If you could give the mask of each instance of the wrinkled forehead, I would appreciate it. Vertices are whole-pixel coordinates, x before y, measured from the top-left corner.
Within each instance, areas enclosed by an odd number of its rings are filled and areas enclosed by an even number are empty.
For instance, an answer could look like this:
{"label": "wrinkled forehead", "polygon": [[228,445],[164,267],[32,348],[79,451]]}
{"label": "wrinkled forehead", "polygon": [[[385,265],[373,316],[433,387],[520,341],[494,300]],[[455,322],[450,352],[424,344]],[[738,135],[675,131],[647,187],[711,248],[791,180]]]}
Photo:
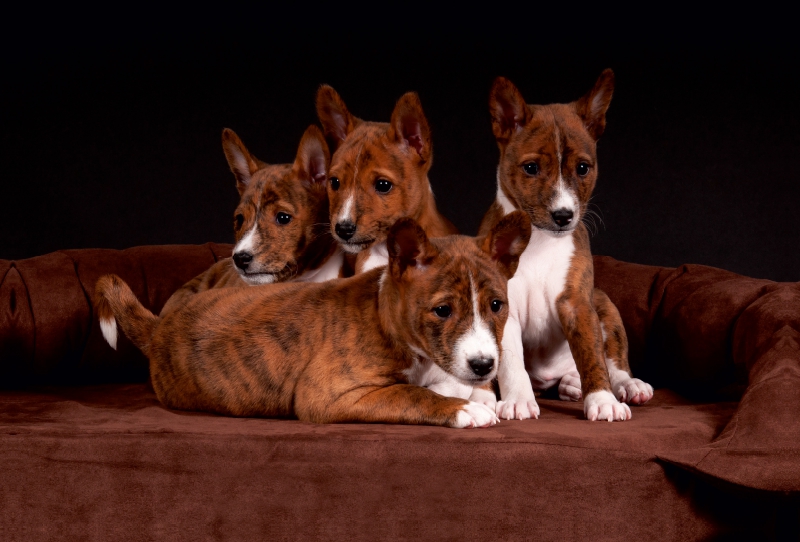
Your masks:
{"label": "wrinkled forehead", "polygon": [[458,235],[452,235],[430,240],[440,251],[435,271],[438,275],[438,281],[443,288],[451,288],[462,287],[479,289],[490,287],[494,290],[505,288],[505,282],[496,265],[487,254],[478,247],[474,238]]}
{"label": "wrinkled forehead", "polygon": [[284,202],[294,206],[301,206],[305,200],[305,192],[302,188],[299,181],[292,174],[292,166],[288,164],[283,164],[264,167],[254,174],[246,190],[242,195],[241,202],[261,208],[277,202]]}
{"label": "wrinkled forehead", "polygon": [[595,142],[588,133],[582,121],[571,104],[551,104],[549,105],[534,105],[528,106],[531,113],[531,120],[512,138],[509,147],[518,153],[533,153],[553,155],[561,154],[578,153],[594,157],[596,146]]}
{"label": "wrinkled forehead", "polygon": [[349,168],[362,167],[391,152],[387,134],[389,127],[389,123],[361,122],[356,127],[338,147],[333,156],[331,166],[332,173]]}

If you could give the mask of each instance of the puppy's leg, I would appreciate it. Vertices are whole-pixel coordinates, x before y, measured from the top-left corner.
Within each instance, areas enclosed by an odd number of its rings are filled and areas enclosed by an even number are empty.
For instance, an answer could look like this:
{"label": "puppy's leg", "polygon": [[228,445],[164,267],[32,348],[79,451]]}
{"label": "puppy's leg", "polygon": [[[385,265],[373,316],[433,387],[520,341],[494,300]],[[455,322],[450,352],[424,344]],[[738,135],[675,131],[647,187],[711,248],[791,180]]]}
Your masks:
{"label": "puppy's leg", "polygon": [[564,375],[559,382],[558,390],[559,398],[566,401],[578,401],[582,398],[582,394],[580,376],[577,370],[573,370]]}
{"label": "puppy's leg", "polygon": [[497,397],[496,396],[493,382],[490,382],[485,385],[473,388],[472,392],[469,398],[471,401],[485,405],[493,411],[496,410]]}
{"label": "puppy's leg", "polygon": [[502,343],[502,359],[498,367],[498,382],[500,390],[500,400],[496,405],[496,412],[501,419],[518,419],[539,418],[540,410],[534,395],[529,375],[525,369],[521,329],[519,322],[512,318],[508,318],[504,329]]}
{"label": "puppy's leg", "polygon": [[619,401],[634,404],[642,404],[650,400],[654,394],[652,386],[637,378],[633,378],[628,361],[628,343],[626,333],[618,310],[605,293],[598,289],[594,289],[593,296],[593,303],[599,319],[604,343],[604,355],[613,393]]}
{"label": "puppy's leg", "polygon": [[320,411],[314,412],[295,403],[295,411],[299,418],[320,423],[353,422],[392,423],[434,425],[458,428],[487,427],[496,424],[498,420],[495,412],[484,405],[462,399],[442,396],[426,388],[407,384],[396,384],[385,387],[371,387],[359,388],[341,396],[331,404],[323,407]]}
{"label": "puppy's leg", "polygon": [[576,363],[580,377],[582,392],[584,399],[584,415],[590,420],[624,421],[631,418],[630,408],[625,404],[619,402],[612,392],[608,371],[605,365],[602,335],[598,314],[594,309],[588,295],[584,298],[579,291],[567,291],[558,298],[556,303],[563,330]]}

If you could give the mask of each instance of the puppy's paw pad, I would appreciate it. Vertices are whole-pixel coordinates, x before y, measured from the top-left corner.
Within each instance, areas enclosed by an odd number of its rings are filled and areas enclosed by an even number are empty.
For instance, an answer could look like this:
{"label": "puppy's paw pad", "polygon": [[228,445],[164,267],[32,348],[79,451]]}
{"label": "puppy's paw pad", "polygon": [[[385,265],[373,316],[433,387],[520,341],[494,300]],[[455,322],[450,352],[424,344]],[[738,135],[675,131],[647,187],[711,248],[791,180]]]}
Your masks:
{"label": "puppy's paw pad", "polygon": [[632,415],[630,409],[627,404],[619,402],[611,392],[607,391],[598,391],[588,394],[584,402],[584,412],[587,419],[591,421],[623,421],[631,419]]}
{"label": "puppy's paw pad", "polygon": [[560,381],[558,389],[559,397],[561,400],[574,401],[578,401],[581,399],[582,395],[580,378],[577,372],[566,374]]}
{"label": "puppy's paw pad", "polygon": [[462,409],[458,414],[454,426],[456,428],[463,428],[486,427],[494,425],[499,421],[495,412],[485,405],[470,401]]}
{"label": "puppy's paw pad", "polygon": [[533,418],[538,419],[540,414],[540,410],[535,398],[527,401],[499,401],[496,408],[497,414],[500,419],[510,420],[514,419],[521,420]]}
{"label": "puppy's paw pad", "polygon": [[639,405],[643,404],[653,398],[653,389],[651,385],[637,378],[629,378],[615,384],[614,389],[614,393],[619,401]]}

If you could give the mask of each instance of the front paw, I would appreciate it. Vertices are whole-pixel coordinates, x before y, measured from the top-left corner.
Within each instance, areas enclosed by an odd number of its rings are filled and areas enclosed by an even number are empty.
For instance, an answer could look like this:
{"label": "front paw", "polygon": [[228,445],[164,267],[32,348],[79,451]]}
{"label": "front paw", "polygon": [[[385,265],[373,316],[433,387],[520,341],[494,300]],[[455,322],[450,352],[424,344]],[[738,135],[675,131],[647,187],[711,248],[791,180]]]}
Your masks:
{"label": "front paw", "polygon": [[559,383],[558,389],[559,399],[567,401],[579,401],[582,396],[580,377],[578,371],[573,371],[568,373],[562,377]]}
{"label": "front paw", "polygon": [[614,383],[613,388],[614,394],[619,401],[639,405],[643,404],[650,400],[653,396],[653,389],[651,385],[637,378],[627,378],[627,379]]}
{"label": "front paw", "polygon": [[482,404],[490,408],[493,412],[496,410],[496,406],[497,400],[494,392],[486,389],[480,388],[474,388],[469,398],[469,400],[477,403]]}
{"label": "front paw", "polygon": [[471,401],[464,405],[458,413],[452,427],[458,428],[488,427],[494,425],[499,421],[494,411],[485,405]]}
{"label": "front paw", "polygon": [[533,418],[538,420],[540,413],[540,409],[534,397],[529,399],[498,401],[496,407],[496,411],[499,418],[508,420],[515,419],[521,420]]}
{"label": "front paw", "polygon": [[632,415],[630,409],[627,404],[619,402],[615,396],[610,391],[596,391],[588,394],[584,401],[584,412],[587,419],[591,421],[601,420],[614,421],[623,421],[631,419]]}

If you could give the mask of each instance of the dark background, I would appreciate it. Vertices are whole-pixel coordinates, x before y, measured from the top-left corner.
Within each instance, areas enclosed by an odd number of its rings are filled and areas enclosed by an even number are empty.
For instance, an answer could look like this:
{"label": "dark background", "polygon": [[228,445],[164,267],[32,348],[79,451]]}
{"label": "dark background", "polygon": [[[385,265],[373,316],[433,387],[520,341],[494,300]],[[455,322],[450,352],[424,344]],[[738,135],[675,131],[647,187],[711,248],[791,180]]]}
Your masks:
{"label": "dark background", "polygon": [[651,265],[707,264],[750,276],[788,281],[800,280],[800,222],[797,218],[800,144],[800,58],[788,14],[703,14],[655,7],[649,14],[628,13],[626,19],[574,9],[571,13],[545,14],[532,8],[486,7],[459,18],[425,12],[418,4],[385,5],[393,14],[325,12],[310,4],[294,12],[265,16],[244,10],[201,13],[69,12],[10,17],[2,23],[2,93],[0,111],[0,259],[23,259],[59,249],[232,241],[232,213],[238,197],[220,146],[221,128],[232,127],[256,156],[268,162],[290,162],[306,125],[316,122],[313,98],[320,83],[331,83],[357,117],[388,122],[395,101],[407,90],[417,90],[433,130],[434,162],[430,177],[440,208],[464,233],[473,234],[494,196],[497,152],[491,133],[487,102],[492,79],[501,74],[515,82],[529,103],[568,102],[587,92],[604,67],[615,70],[617,86],[598,149],[600,175],[592,206],[600,217],[592,242],[594,253]]}

